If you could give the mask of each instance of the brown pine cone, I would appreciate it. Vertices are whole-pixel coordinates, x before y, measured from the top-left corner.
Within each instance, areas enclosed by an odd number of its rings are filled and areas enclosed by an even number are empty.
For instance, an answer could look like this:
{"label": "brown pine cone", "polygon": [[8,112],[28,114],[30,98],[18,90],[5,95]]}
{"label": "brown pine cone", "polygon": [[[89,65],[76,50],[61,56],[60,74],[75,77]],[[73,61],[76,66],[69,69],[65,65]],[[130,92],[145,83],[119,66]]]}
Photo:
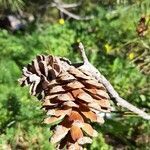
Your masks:
{"label": "brown pine cone", "polygon": [[95,137],[98,135],[97,131],[93,129],[93,127],[89,124],[92,122],[96,122],[100,124],[104,122],[103,118],[100,116],[100,112],[106,112],[110,111],[109,97],[106,90],[104,86],[95,79],[88,74],[77,68],[71,66],[67,60],[61,59],[59,57],[45,56],[37,56],[37,58],[33,61],[32,65],[28,65],[27,68],[23,68],[23,76],[20,80],[21,85],[30,85],[30,93],[33,95],[38,95],[44,93],[43,96],[42,107],[47,113],[47,117],[44,121],[44,123],[54,125],[53,134],[51,138],[51,142],[57,144],[58,149],[61,149],[65,147],[69,150],[80,150],[84,144],[90,143],[92,142],[91,138]]}

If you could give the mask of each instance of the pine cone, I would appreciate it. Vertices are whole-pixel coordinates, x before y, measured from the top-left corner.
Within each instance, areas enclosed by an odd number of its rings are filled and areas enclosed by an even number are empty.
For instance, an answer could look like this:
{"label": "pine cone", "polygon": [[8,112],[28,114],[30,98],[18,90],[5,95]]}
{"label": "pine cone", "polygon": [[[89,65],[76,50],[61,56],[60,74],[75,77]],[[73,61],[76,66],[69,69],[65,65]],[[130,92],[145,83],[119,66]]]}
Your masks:
{"label": "pine cone", "polygon": [[103,118],[100,116],[100,112],[106,112],[110,111],[109,97],[104,86],[95,79],[88,74],[84,72],[78,68],[76,68],[69,63],[69,61],[58,57],[48,56],[39,56],[29,65],[23,69],[23,76],[20,80],[21,85],[30,85],[30,94],[38,96],[43,95],[42,101],[42,105],[43,109],[47,112],[47,118],[45,118],[44,123],[53,125],[53,134],[51,138],[51,142],[57,144],[58,149],[61,149],[65,147],[69,150],[80,150],[84,144],[90,143],[92,142],[92,138],[98,135],[97,131],[89,124],[92,122],[96,122],[100,124],[104,122]]}

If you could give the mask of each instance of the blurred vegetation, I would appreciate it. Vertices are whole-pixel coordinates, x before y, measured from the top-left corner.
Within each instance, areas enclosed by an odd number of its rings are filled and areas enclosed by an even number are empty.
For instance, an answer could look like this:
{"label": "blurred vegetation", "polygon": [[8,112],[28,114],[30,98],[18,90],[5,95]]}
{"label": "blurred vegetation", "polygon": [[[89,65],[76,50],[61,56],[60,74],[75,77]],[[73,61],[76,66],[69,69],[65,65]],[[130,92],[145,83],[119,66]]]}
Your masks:
{"label": "blurred vegetation", "polygon": [[[24,31],[18,31],[14,33],[9,30],[0,29],[0,88],[0,149],[4,150],[8,149],[16,150],[35,149],[44,149],[42,150],[54,149],[48,140],[51,134],[48,126],[41,123],[45,113],[40,109],[40,102],[29,95],[27,88],[20,88],[16,80],[21,76],[21,68],[28,63],[38,54],[50,54],[64,56],[75,62],[80,61],[80,57],[74,47],[77,42],[82,41],[85,46],[89,59],[109,80],[122,97],[126,99],[133,104],[149,113],[150,107],[150,78],[149,74],[150,66],[150,31],[147,29],[146,35],[139,37],[136,31],[137,26],[141,16],[150,16],[150,0],[110,0],[90,0],[82,1],[81,5],[74,9],[73,12],[81,16],[93,15],[94,19],[83,21],[78,21],[64,16],[60,19],[59,11],[55,8],[47,8],[39,9],[42,5],[51,3],[52,1],[30,0],[32,1],[22,0],[0,0],[0,8],[1,16],[11,12],[17,14],[21,11],[23,13],[29,13],[35,15],[35,22],[28,25]],[[105,125],[99,126],[94,124],[95,128],[99,131],[99,137],[95,139],[92,145],[87,145],[88,149],[94,150],[127,149],[133,149],[148,150],[150,146],[150,122],[144,120],[132,113],[120,113],[127,110],[118,107],[114,109],[119,113],[114,113],[106,119]],[[76,0],[65,0],[66,3],[79,2]]]}

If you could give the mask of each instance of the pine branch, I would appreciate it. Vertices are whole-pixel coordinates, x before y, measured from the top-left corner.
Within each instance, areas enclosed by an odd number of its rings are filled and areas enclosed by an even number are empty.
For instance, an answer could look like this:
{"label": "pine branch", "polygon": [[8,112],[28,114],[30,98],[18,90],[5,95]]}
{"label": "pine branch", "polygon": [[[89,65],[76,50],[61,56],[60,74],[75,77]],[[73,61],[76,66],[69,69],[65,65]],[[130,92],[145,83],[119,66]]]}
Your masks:
{"label": "pine branch", "polygon": [[128,109],[129,110],[137,114],[141,117],[147,120],[150,120],[150,115],[145,112],[141,110],[135,106],[131,104],[126,100],[120,97],[119,95],[108,80],[88,61],[88,59],[85,53],[84,47],[82,43],[79,43],[79,51],[83,60],[83,64],[84,65],[80,66],[80,69],[87,71],[100,82],[105,86],[112,99],[114,99],[118,106],[121,106]]}

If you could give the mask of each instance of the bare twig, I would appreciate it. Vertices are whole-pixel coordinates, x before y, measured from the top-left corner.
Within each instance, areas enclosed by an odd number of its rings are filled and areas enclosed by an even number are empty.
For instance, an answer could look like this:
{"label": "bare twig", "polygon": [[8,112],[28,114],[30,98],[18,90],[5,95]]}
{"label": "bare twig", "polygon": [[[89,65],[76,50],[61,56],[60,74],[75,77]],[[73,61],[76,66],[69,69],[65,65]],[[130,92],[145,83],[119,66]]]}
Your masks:
{"label": "bare twig", "polygon": [[52,3],[48,3],[41,6],[40,5],[39,9],[47,8],[46,9],[50,7],[56,7],[60,12],[65,14],[69,17],[77,20],[88,20],[93,19],[94,16],[85,16],[83,17],[70,12],[71,11],[66,10],[72,8],[74,8],[80,6],[82,1],[80,1],[77,3],[73,3],[69,4],[63,3],[59,0],[53,0],[53,2]]}
{"label": "bare twig", "polygon": [[60,5],[64,8],[73,8],[77,7],[81,5],[81,1],[77,3],[65,4]]}
{"label": "bare twig", "polygon": [[60,6],[56,5],[57,9],[58,9],[65,14],[74,19],[79,20],[88,20],[93,19],[93,16],[88,16],[82,17],[78,15],[72,13]]}
{"label": "bare twig", "polygon": [[63,8],[72,8],[80,6],[82,2],[82,0],[78,1],[80,2],[68,4],[64,3],[60,0],[53,0],[55,4],[61,5]]}
{"label": "bare twig", "polygon": [[68,16],[74,19],[79,20],[88,20],[93,19],[93,16],[88,16],[82,17],[78,15],[72,13],[65,9],[65,7],[63,7],[67,4],[62,4],[60,0],[54,0],[53,6],[54,6],[59,10]]}
{"label": "bare twig", "polygon": [[79,45],[79,50],[84,63],[83,65],[79,67],[81,69],[87,71],[95,78],[105,86],[112,99],[114,99],[117,104],[137,114],[143,118],[149,120],[150,120],[150,115],[141,110],[135,106],[131,104],[124,99],[119,96],[119,95],[110,83],[96,68],[89,62],[85,53],[83,44],[81,42]]}
{"label": "bare twig", "polygon": [[89,63],[87,56],[86,56],[83,44],[80,42],[79,44],[79,48],[80,52],[79,50],[81,56],[84,63],[84,64]]}
{"label": "bare twig", "polygon": [[[73,8],[77,7],[81,5],[81,1],[77,3],[66,4],[62,3],[64,4],[60,4],[62,8],[66,8],[65,9],[69,8]],[[58,2],[54,1],[56,2],[47,3],[40,6],[39,9],[47,8],[52,7],[56,7],[58,4]]]}

